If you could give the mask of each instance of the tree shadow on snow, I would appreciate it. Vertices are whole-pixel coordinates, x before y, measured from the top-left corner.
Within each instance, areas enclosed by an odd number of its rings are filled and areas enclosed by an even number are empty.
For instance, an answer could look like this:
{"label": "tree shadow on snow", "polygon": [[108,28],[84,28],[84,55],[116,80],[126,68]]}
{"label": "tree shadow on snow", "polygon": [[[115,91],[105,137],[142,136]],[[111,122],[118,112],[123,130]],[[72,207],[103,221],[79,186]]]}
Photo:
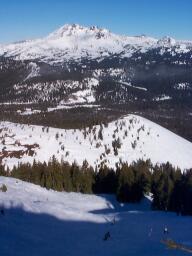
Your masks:
{"label": "tree shadow on snow", "polygon": [[146,197],[142,199],[140,203],[121,203],[117,201],[115,196],[113,195],[99,194],[99,196],[104,198],[107,201],[106,208],[97,210],[90,211],[95,214],[110,214],[126,212],[130,211],[141,212],[150,211],[151,209],[151,201],[147,198]]}

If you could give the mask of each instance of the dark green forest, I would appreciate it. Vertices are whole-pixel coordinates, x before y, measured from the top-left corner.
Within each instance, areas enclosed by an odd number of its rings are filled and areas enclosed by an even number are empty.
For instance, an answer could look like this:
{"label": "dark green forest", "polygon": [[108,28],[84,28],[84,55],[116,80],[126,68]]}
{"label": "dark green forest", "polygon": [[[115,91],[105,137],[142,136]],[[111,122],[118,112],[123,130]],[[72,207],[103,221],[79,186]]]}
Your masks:
{"label": "dark green forest", "polygon": [[186,171],[182,173],[180,169],[176,169],[169,163],[153,166],[149,160],[145,161],[140,160],[129,165],[126,163],[119,163],[114,169],[104,166],[98,170],[94,170],[85,159],[83,166],[78,166],[75,162],[71,165],[64,161],[58,162],[54,155],[47,164],[34,161],[33,164],[20,164],[11,171],[6,169],[6,171],[4,166],[0,166],[0,176],[4,176],[16,178],[39,185],[48,189],[52,189],[57,191],[76,192],[91,194],[115,194],[118,201],[134,203],[141,201],[145,194],[152,193],[153,197],[152,206],[152,210],[172,211],[182,215],[192,215],[192,169]]}

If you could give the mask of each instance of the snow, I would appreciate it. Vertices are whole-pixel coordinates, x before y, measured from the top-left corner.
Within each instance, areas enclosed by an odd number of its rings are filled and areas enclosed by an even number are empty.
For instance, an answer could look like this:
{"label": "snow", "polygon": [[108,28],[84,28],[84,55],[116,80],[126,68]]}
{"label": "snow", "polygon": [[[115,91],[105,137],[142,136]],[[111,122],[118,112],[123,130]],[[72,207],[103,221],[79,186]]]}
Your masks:
{"label": "snow", "polygon": [[21,111],[17,112],[21,115],[30,115],[40,113],[42,112],[39,110],[33,110],[30,108],[26,108],[24,112],[19,112]]}
{"label": "snow", "polygon": [[162,94],[164,95],[161,95],[157,97],[154,98],[153,101],[163,101],[172,99],[170,96],[166,95]]}
{"label": "snow", "polygon": [[166,36],[158,40],[157,44],[160,46],[167,47],[173,46],[176,45],[176,40],[170,37]]}
{"label": "snow", "polygon": [[96,108],[100,107],[100,105],[92,104],[69,104],[69,103],[67,104],[62,101],[63,102],[59,102],[61,103],[55,107],[49,107],[47,110],[47,112],[52,112],[56,110],[67,109],[72,109],[81,107],[86,108]]}
{"label": "snow", "polygon": [[[134,115],[129,115],[116,121],[109,123],[107,127],[102,127],[103,141],[97,137],[101,126],[96,126],[91,129],[87,128],[80,130],[69,130],[53,128],[46,129],[40,126],[16,124],[7,122],[0,122],[0,157],[3,163],[11,168],[21,162],[28,162],[32,163],[34,159],[47,162],[54,154],[59,161],[63,158],[70,163],[75,161],[81,165],[85,159],[94,167],[99,167],[102,163],[110,167],[114,167],[121,161],[131,163],[136,160],[141,159],[146,160],[150,158],[153,164],[165,163],[168,161],[176,167],[180,167],[182,170],[192,167],[192,143],[182,138],[162,127],[142,117]],[[3,156],[3,149],[7,151],[13,150],[18,151],[22,149],[23,145],[31,145],[38,144],[39,147],[34,148],[34,156],[29,156],[26,149],[20,158]],[[120,138],[121,147],[118,151],[118,155],[115,155],[112,145],[113,140]],[[10,143],[5,142],[7,137]],[[20,144],[17,143],[19,140]]]}
{"label": "snow", "polygon": [[[39,213],[46,213],[51,215],[59,219],[66,220],[64,219],[71,220],[69,219],[76,220],[87,221],[91,220],[92,222],[101,223],[106,222],[103,218],[98,216],[98,217],[88,212],[105,208],[107,203],[104,199],[89,195],[83,195],[76,193],[61,193],[53,191],[48,191],[38,186],[28,183],[23,182],[19,180],[0,177],[0,187],[5,183],[8,189],[8,193],[2,194],[1,192],[1,200],[4,199],[3,204],[4,208],[17,207],[22,207],[22,209],[28,212]],[[109,204],[110,208],[113,206]],[[12,201],[14,196],[14,202]],[[2,200],[1,205],[2,207]]]}
{"label": "snow", "polygon": [[16,102],[12,101],[14,102],[6,102],[0,103],[0,107],[2,105],[30,105],[34,103],[32,102],[28,102],[30,101],[26,102]]}
{"label": "snow", "polygon": [[80,90],[75,93],[71,94],[68,99],[67,102],[63,101],[61,102],[65,104],[67,103],[71,104],[88,103],[92,103],[96,101],[95,99],[94,92],[90,89],[86,89],[88,90]]}
{"label": "snow", "polygon": [[[88,101],[88,104],[84,104],[84,102],[87,102],[87,99],[83,101],[83,99],[81,102],[80,97],[76,102],[76,104],[74,104],[75,101],[68,101],[68,103],[65,102],[67,101],[62,101],[57,105],[54,107],[48,107],[47,110],[34,109],[29,108],[25,108],[25,110],[24,111],[20,110],[17,110],[17,113],[20,115],[31,115],[39,113],[54,112],[52,111],[67,109],[73,109],[81,107],[84,108],[98,108],[101,106],[97,104],[90,104]],[[87,94],[86,96],[88,96]]]}
{"label": "snow", "polygon": [[186,82],[185,83],[181,83],[175,84],[174,88],[178,90],[184,90],[189,89],[190,91],[190,83]]}
{"label": "snow", "polygon": [[[177,46],[178,52],[188,52],[192,46],[192,42],[178,41],[168,37],[165,37],[159,40],[145,36],[123,36],[115,34],[106,29],[102,29],[97,27],[84,27],[77,24],[71,25],[67,24],[52,33],[45,38],[25,41],[0,46],[0,54],[9,57],[13,57],[19,60],[31,60],[42,59],[40,60],[51,64],[63,62],[65,60],[72,60],[70,59],[78,60],[86,57],[93,59],[106,57],[115,54],[122,54],[122,57],[130,57],[134,52],[139,50],[143,53],[152,48],[157,48],[160,46],[171,48]],[[38,75],[38,71],[34,67],[30,76]]]}
{"label": "snow", "polygon": [[[60,80],[45,82],[36,82],[31,84],[25,83],[20,84],[16,84],[13,86],[14,92],[17,97],[21,97],[21,96],[26,94],[26,90],[29,95],[33,95],[33,103],[37,103],[40,101],[48,101],[52,100],[50,95],[54,95],[54,100],[63,104],[79,103],[88,103],[95,102],[95,90],[99,84],[99,80],[95,78],[85,78],[81,81],[71,80]],[[22,102],[26,100],[24,96],[22,98]]]}
{"label": "snow", "polygon": [[28,65],[28,67],[29,67],[31,71],[30,72],[26,78],[25,81],[31,78],[40,76],[39,71],[40,73],[40,69],[36,63],[32,62],[31,61]]}
{"label": "snow", "polygon": [[129,87],[141,90],[146,91],[147,91],[147,88],[142,87],[134,86],[129,82],[130,83],[120,81],[117,83],[123,84],[121,85],[125,85]]}
{"label": "snow", "polygon": [[[4,209],[4,216],[0,214],[0,233],[1,255],[12,256],[54,255],[81,256],[90,255],[94,256],[98,255],[103,256],[109,255],[114,256],[135,255],[144,256],[154,255],[157,256],[178,256],[187,254],[178,250],[168,250],[165,245],[161,243],[162,239],[169,238],[188,247],[192,247],[192,224],[191,217],[184,217],[178,216],[174,213],[154,211],[150,211],[150,201],[146,198],[139,204],[119,204],[113,195],[84,195],[76,193],[57,192],[44,189],[38,186],[24,182],[11,178],[0,177],[0,185],[5,184],[8,190],[4,193],[0,191],[0,209]],[[107,241],[103,241],[104,234],[109,231],[111,238]],[[169,231],[169,236],[163,235],[163,230],[166,225]],[[111,224],[114,218],[116,220],[114,225]]]}

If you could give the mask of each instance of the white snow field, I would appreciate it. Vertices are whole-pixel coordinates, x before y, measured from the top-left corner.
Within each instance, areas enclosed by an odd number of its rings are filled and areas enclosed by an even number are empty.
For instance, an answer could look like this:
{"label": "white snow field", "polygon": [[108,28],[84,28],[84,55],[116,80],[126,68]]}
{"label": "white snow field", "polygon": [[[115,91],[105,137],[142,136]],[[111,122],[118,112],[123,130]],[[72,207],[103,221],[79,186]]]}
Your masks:
{"label": "white snow field", "polygon": [[[80,130],[69,130],[30,125],[26,125],[7,122],[0,122],[0,161],[11,168],[21,162],[31,162],[35,159],[42,162],[48,161],[54,154],[58,160],[64,159],[70,163],[76,161],[80,166],[85,158],[92,167],[100,167],[101,164],[105,164],[110,167],[115,167],[115,165],[121,161],[131,163],[136,160],[141,159],[151,159],[153,164],[165,163],[168,161],[176,167],[179,167],[183,170],[192,167],[192,143],[180,137],[166,129],[142,117],[134,115],[129,115],[115,121],[109,123],[107,127],[103,125],[94,126],[93,128],[87,128]],[[119,139],[120,148],[117,149],[119,155],[115,155],[112,144]]]}
{"label": "white snow field", "polygon": [[[11,178],[0,177],[0,188],[4,183],[7,187],[7,192],[0,192],[0,209],[4,214],[0,213],[0,256],[51,256],[55,255],[74,256],[125,256],[129,255],[142,256],[169,256],[188,255],[188,253],[178,250],[167,249],[166,245],[161,243],[161,239],[172,239],[188,248],[192,247],[192,218],[178,216],[174,213],[154,211],[150,211],[150,201],[146,198],[139,204],[132,204],[120,205],[112,195],[108,196],[84,195],[76,193],[57,192],[45,189],[35,185]],[[106,232],[110,232],[111,238],[104,242],[103,238]],[[163,231],[166,224],[170,233],[164,236]],[[115,225],[111,224],[115,217]]]}

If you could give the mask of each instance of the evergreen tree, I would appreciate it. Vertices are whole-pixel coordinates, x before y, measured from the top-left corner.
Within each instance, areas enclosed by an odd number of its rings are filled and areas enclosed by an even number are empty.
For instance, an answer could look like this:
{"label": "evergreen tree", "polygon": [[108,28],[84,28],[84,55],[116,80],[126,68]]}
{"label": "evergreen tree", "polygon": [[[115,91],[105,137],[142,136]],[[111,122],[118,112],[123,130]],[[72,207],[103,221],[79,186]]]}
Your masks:
{"label": "evergreen tree", "polygon": [[111,194],[116,193],[117,186],[117,182],[116,175],[113,169],[108,168],[107,166],[104,166],[100,168],[98,173],[96,173],[95,177],[94,192],[96,193],[100,193]]}
{"label": "evergreen tree", "polygon": [[134,177],[134,173],[132,168],[127,165],[129,164],[122,164],[122,166],[118,171],[117,176],[118,174],[118,179],[117,196],[117,200],[121,202],[133,202],[133,193]]}

